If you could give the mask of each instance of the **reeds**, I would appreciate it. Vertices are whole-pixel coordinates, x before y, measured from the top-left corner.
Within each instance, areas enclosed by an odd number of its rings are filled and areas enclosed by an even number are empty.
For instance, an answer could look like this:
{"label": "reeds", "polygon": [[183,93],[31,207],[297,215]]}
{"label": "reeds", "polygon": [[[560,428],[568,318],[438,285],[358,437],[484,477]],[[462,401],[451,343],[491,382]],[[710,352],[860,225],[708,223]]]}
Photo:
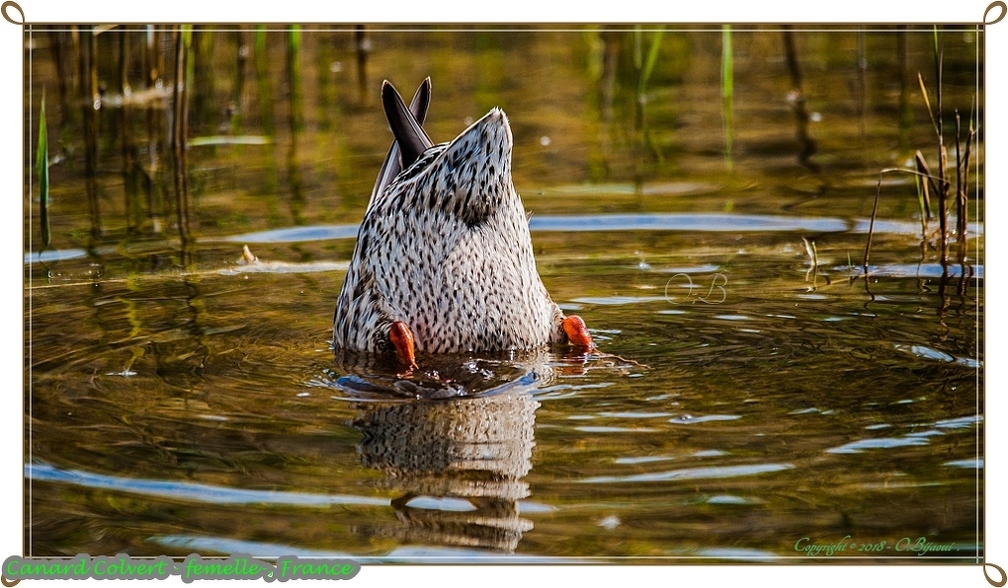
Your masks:
{"label": "reeds", "polygon": [[275,131],[274,126],[274,115],[273,108],[274,102],[269,73],[269,61],[267,53],[267,33],[264,25],[259,25],[255,28],[253,45],[254,49],[253,54],[256,73],[257,99],[259,106],[260,125],[266,135],[273,136]]}
{"label": "reeds", "polygon": [[40,109],[38,140],[36,155],[36,167],[38,175],[39,187],[40,217],[42,248],[47,248],[51,240],[51,236],[48,210],[49,206],[49,173],[48,150],[48,136],[46,119],[45,96],[43,91]]}
{"label": "reeds", "polygon": [[[636,56],[636,63],[640,73],[638,79],[637,94],[639,102],[643,101],[646,91],[647,85],[651,77],[658,59],[661,41],[664,31],[664,27],[659,27],[653,33],[646,58],[642,62],[639,50],[641,45],[638,45],[638,52]],[[637,33],[639,39],[640,31],[638,26]]]}
{"label": "reeds", "polygon": [[289,130],[291,134],[291,140],[287,157],[289,181],[292,189],[290,204],[292,219],[295,224],[302,225],[306,222],[303,216],[303,211],[305,204],[304,193],[302,189],[302,177],[298,154],[298,144],[300,137],[304,130],[304,123],[301,60],[301,45],[302,41],[301,30],[298,25],[292,25],[288,31],[287,58],[287,70],[290,98]]}
{"label": "reeds", "polygon": [[233,132],[238,126],[244,113],[244,103],[245,69],[249,54],[249,49],[245,39],[245,31],[240,27],[235,31],[236,53],[235,80],[232,93],[232,100],[229,106],[229,127]]}
{"label": "reeds", "polygon": [[859,137],[863,140],[865,133],[865,118],[867,57],[865,36],[865,32],[863,28],[859,28],[857,32],[857,52],[855,96],[857,110]]}
{"label": "reeds", "polygon": [[358,89],[359,102],[363,105],[367,105],[370,94],[368,84],[368,80],[367,67],[369,54],[371,50],[371,44],[365,25],[358,25],[355,29],[355,38],[356,58]]}
{"label": "reeds", "polygon": [[[160,172],[160,139],[163,135],[157,132],[163,117],[160,110],[147,108],[146,113],[148,167],[142,177],[147,198],[148,214],[151,225],[151,230],[155,233],[161,232],[160,217],[158,213],[160,200],[159,181],[164,176]],[[158,33],[153,25],[147,25],[142,57],[145,75],[145,88],[148,93],[155,92],[161,83],[160,74],[163,66],[160,51],[157,51]]]}
{"label": "reeds", "polygon": [[973,104],[971,110],[965,142],[965,152],[960,149],[961,120],[957,110],[955,114],[956,120],[956,137],[957,221],[957,238],[960,249],[959,254],[959,260],[965,260],[966,254],[968,219],[968,201],[969,167],[972,145],[976,132],[973,119]]}
{"label": "reeds", "polygon": [[174,158],[174,184],[176,199],[176,208],[179,236],[183,243],[189,241],[189,217],[188,178],[186,172],[186,143],[188,132],[188,101],[191,78],[189,74],[192,66],[189,58],[192,36],[192,25],[184,25],[175,32],[175,81],[173,91],[173,122],[171,146]]}
{"label": "reeds", "polygon": [[102,234],[101,217],[97,180],[98,152],[98,110],[101,104],[98,89],[96,59],[96,34],[90,29],[80,34],[80,49],[78,53],[78,66],[85,158],[86,190],[89,207],[92,237],[97,238]]}
{"label": "reeds", "polygon": [[634,31],[634,65],[637,75],[635,110],[635,128],[639,133],[639,142],[642,147],[646,147],[657,160],[661,161],[662,153],[652,140],[646,113],[647,107],[647,87],[657,63],[665,27],[660,26],[652,33],[646,56],[643,51],[643,32],[640,26],[635,26]]}
{"label": "reeds", "polygon": [[732,36],[731,25],[723,25],[722,30],[721,92],[722,104],[722,117],[725,140],[725,160],[726,166],[730,171],[733,166],[733,88],[734,82]]}
{"label": "reeds", "polygon": [[[136,196],[139,186],[138,162],[135,157],[135,147],[132,129],[132,122],[131,109],[124,107],[121,112],[119,121],[122,168],[125,219],[128,233],[134,229],[134,217],[139,215],[136,204]],[[119,46],[118,51],[118,87],[125,101],[132,91],[128,76],[129,69],[128,65],[129,45],[130,34],[124,31],[118,35]]]}
{"label": "reeds", "polygon": [[57,75],[57,82],[58,102],[62,119],[62,125],[66,124],[68,97],[67,83],[72,80],[72,70],[69,69],[63,55],[63,47],[66,42],[66,33],[62,31],[58,31],[50,33],[53,60]]}
{"label": "reeds", "polygon": [[[882,174],[893,172],[911,173],[917,177],[918,195],[922,217],[922,233],[925,244],[927,239],[927,223],[931,218],[931,195],[936,196],[938,210],[940,263],[947,274],[949,246],[951,235],[948,225],[952,182],[947,176],[948,155],[945,145],[943,117],[942,75],[944,55],[944,41],[939,29],[936,25],[934,32],[935,104],[934,108],[922,75],[918,72],[918,84],[934,130],[937,156],[937,177],[933,174],[923,154],[918,150],[915,155],[913,170],[894,168],[885,169],[880,172],[876,191],[863,264],[865,275],[867,279],[874,224],[880,199]],[[956,233],[959,246],[958,263],[965,265],[968,222],[968,183],[972,144],[976,133],[973,120],[975,97],[971,101],[970,117],[963,147],[963,134],[959,112],[955,109],[955,171]]]}
{"label": "reeds", "polygon": [[791,78],[792,88],[788,98],[795,116],[796,132],[799,145],[798,161],[811,171],[816,172],[820,169],[810,158],[817,150],[816,144],[809,133],[809,117],[804,96],[802,74],[797,55],[793,32],[790,27],[784,27],[782,32],[785,56]]}

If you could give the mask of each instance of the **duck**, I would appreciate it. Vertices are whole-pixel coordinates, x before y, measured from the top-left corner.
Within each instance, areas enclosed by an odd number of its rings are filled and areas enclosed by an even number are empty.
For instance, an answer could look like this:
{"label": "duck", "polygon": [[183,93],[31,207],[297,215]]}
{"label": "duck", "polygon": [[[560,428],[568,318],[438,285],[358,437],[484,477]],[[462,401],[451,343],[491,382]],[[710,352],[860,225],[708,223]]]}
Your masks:
{"label": "duck", "polygon": [[550,345],[572,345],[588,353],[596,350],[590,333],[580,316],[565,316],[545,288],[536,266],[527,213],[512,180],[513,135],[505,112],[496,106],[450,141],[434,145],[423,126],[430,103],[431,83],[429,76],[421,83],[408,107],[395,87],[386,79],[381,88],[383,110],[394,138],[378,174],[357,235],[357,239],[336,304],[333,325],[333,350],[392,355],[409,370],[418,369],[417,354],[436,354],[527,351]]}

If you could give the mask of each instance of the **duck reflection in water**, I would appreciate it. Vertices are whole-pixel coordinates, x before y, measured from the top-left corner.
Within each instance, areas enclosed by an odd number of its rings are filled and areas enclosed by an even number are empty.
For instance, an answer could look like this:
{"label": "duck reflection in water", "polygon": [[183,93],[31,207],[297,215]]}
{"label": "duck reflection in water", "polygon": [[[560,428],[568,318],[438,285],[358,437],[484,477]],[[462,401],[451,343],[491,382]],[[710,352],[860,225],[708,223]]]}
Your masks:
{"label": "duck reflection in water", "polygon": [[519,516],[518,501],[530,495],[529,484],[523,480],[532,468],[535,411],[540,404],[525,391],[511,391],[488,396],[392,403],[362,402],[352,424],[364,434],[359,450],[363,465],[385,472],[386,478],[378,485],[401,494],[391,503],[402,526],[357,530],[371,536],[391,536],[403,543],[489,549],[507,552],[514,551],[524,533],[533,527],[532,522]]}
{"label": "duck reflection in water", "polygon": [[[359,353],[337,353],[337,367],[346,374],[334,382],[343,393],[360,399],[352,425],[364,435],[357,448],[363,465],[383,472],[386,476],[377,485],[396,494],[391,503],[402,526],[391,527],[376,525],[355,530],[369,536],[393,537],[403,543],[489,549],[504,552],[514,552],[521,538],[534,524],[519,515],[518,502],[532,495],[525,477],[531,470],[534,441],[535,412],[540,405],[532,391],[549,385],[557,376],[582,374],[586,368],[586,356],[572,353],[564,356],[545,350],[521,354],[432,356],[410,379],[400,377],[396,372],[400,366],[391,358]],[[436,372],[438,378],[426,377],[423,372]]]}

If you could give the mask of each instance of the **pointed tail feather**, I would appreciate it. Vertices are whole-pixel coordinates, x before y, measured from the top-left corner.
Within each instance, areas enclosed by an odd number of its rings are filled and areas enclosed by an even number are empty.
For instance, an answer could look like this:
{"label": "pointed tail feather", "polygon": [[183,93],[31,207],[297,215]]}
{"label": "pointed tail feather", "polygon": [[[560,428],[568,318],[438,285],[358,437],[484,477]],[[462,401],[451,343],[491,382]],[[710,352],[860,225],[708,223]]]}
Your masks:
{"label": "pointed tail feather", "polygon": [[[379,194],[383,192],[385,188],[403,169],[398,141],[394,140],[387,154],[376,180],[367,208],[369,208]],[[410,110],[421,127],[425,120],[431,97],[431,80],[428,76],[418,88],[410,104]]]}
{"label": "pointed tail feather", "polygon": [[431,141],[412,112],[407,107],[399,94],[391,84],[386,81],[383,85],[382,92],[383,104],[389,124],[399,146],[403,170],[408,167],[425,151],[433,145]]}

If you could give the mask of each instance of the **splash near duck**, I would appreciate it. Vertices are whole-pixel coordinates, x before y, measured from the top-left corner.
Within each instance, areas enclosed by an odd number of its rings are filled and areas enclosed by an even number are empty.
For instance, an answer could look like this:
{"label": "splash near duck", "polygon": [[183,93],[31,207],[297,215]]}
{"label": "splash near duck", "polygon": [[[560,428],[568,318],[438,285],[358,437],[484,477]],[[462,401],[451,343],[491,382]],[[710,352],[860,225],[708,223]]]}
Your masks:
{"label": "splash near duck", "polygon": [[378,174],[337,303],[333,329],[333,349],[397,355],[400,362],[411,368],[417,367],[416,353],[449,353],[527,350],[551,344],[572,344],[590,350],[595,349],[585,323],[577,316],[565,317],[547,291],[537,271],[525,209],[512,181],[511,166],[513,138],[507,116],[496,107],[448,143],[434,145],[422,126],[430,102],[430,78],[425,79],[408,107],[391,83],[383,82],[382,95],[384,110],[395,139]]}

